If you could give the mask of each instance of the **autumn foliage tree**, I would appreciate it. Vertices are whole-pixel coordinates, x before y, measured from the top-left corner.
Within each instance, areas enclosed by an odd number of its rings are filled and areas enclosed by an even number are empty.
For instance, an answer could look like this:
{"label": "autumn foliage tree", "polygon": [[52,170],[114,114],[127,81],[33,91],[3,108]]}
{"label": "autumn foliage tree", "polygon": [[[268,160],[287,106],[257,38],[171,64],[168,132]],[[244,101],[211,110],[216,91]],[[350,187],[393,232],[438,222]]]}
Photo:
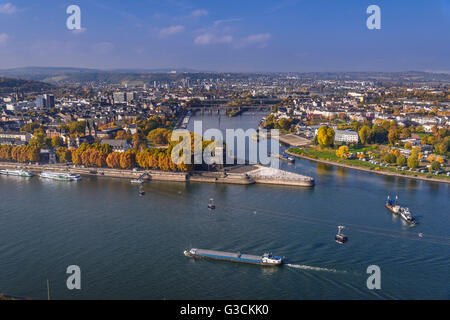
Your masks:
{"label": "autumn foliage tree", "polygon": [[24,163],[29,161],[34,162],[38,162],[40,158],[40,149],[36,147],[32,146],[22,146],[0,145],[0,160],[13,161]]}
{"label": "autumn foliage tree", "polygon": [[120,167],[123,169],[130,169],[136,166],[136,154],[135,150],[131,150],[131,149],[120,154]]}
{"label": "autumn foliage tree", "polygon": [[107,162],[108,167],[113,168],[120,168],[120,155],[122,155],[118,152],[113,152],[109,154],[106,159],[106,164]]}
{"label": "autumn foliage tree", "polygon": [[331,145],[334,141],[335,133],[333,129],[326,126],[323,126],[319,128],[317,135],[317,140],[320,146],[322,147],[326,147]]}

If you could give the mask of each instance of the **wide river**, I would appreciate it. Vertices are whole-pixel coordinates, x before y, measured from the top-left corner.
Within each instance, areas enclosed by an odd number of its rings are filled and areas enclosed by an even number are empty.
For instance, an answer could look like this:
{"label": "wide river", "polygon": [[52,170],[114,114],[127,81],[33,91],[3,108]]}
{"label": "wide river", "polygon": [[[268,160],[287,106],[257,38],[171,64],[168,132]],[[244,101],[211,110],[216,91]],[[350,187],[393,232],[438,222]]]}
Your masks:
{"label": "wide river", "polygon": [[[0,293],[35,299],[47,299],[46,280],[50,280],[50,295],[55,299],[450,299],[450,185],[383,176],[323,165],[299,159],[295,164],[282,163],[283,169],[313,176],[317,180],[314,188],[288,187],[254,185],[248,186],[193,183],[169,183],[151,182],[144,185],[146,196],[138,197],[137,187],[126,180],[102,178],[85,178],[77,183],[66,183],[33,178],[0,177]],[[278,268],[213,261],[188,259],[182,251],[191,247],[258,254],[269,251],[286,257],[288,264]],[[245,114],[235,118],[204,116],[203,127],[244,128],[255,127],[262,114]],[[407,204],[420,223],[415,227],[408,227],[384,208],[387,194],[399,196],[401,203]],[[78,265],[81,269],[81,290],[68,290],[66,285],[68,265]],[[369,290],[366,285],[369,265],[378,265],[381,271],[381,290]],[[344,225],[349,241],[342,246],[333,241],[338,225]],[[206,206],[210,198],[216,199],[217,210],[209,211]]]}

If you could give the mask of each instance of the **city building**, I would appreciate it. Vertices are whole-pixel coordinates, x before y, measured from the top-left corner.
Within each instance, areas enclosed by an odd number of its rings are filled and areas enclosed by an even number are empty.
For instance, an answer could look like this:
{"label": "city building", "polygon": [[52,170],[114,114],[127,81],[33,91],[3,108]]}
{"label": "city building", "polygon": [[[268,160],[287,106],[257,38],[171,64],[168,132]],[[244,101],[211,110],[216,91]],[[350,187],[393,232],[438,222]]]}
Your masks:
{"label": "city building", "polygon": [[335,144],[336,142],[343,143],[358,143],[359,139],[358,133],[354,131],[350,130],[335,130]]}
{"label": "city building", "polygon": [[130,149],[131,149],[131,145],[129,145],[126,139],[120,139],[116,140],[112,139],[103,139],[105,140],[101,140],[101,144],[107,144],[111,146],[114,152],[124,152]]}

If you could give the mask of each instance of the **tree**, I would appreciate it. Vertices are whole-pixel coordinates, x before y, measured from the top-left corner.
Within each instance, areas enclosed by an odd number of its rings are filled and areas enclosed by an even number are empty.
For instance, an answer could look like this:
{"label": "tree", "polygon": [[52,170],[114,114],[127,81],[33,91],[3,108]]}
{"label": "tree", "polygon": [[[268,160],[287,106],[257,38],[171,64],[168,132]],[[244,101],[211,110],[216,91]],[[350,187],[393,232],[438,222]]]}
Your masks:
{"label": "tree", "polygon": [[60,146],[56,152],[56,153],[58,160],[61,163],[66,163],[72,160],[72,153],[69,149],[61,147]]}
{"label": "tree", "polygon": [[158,128],[153,130],[148,133],[147,140],[148,140],[150,144],[157,146],[167,145],[169,143],[169,139],[172,132],[170,130],[162,128]]}
{"label": "tree", "polygon": [[331,145],[334,141],[335,133],[333,129],[326,126],[323,126],[319,128],[317,135],[318,142],[321,147],[326,147]]}
{"label": "tree", "polygon": [[391,128],[388,134],[388,139],[391,145],[394,145],[399,139],[399,135],[397,129],[393,128]]}
{"label": "tree", "polygon": [[376,125],[374,125],[371,130],[371,135],[370,140],[374,143],[385,143],[387,140],[388,132],[384,127]]}
{"label": "tree", "polygon": [[336,152],[336,154],[339,158],[344,159],[348,159],[349,155],[350,155],[348,146],[344,146],[346,145],[339,147],[339,148]]}
{"label": "tree", "polygon": [[392,164],[396,163],[397,158],[396,158],[395,154],[388,152],[390,153],[385,154],[384,158],[382,159],[386,162],[390,164]]}
{"label": "tree", "polygon": [[136,161],[138,165],[142,168],[147,169],[149,168],[149,154],[148,150],[143,150],[145,151],[138,152],[136,156]]}
{"label": "tree", "polygon": [[362,144],[367,144],[369,140],[370,136],[370,128],[367,126],[363,126],[359,131],[359,133],[358,133]]}
{"label": "tree", "polygon": [[431,171],[439,171],[441,168],[441,166],[439,162],[438,161],[434,161],[431,163],[430,170]]}
{"label": "tree", "polygon": [[422,159],[423,155],[421,147],[413,147],[411,152],[411,156],[419,158],[418,159],[418,160]]}
{"label": "tree", "polygon": [[131,141],[132,137],[131,136],[131,132],[129,131],[121,130],[117,132],[115,139],[118,140],[124,140]]}
{"label": "tree", "polygon": [[419,164],[419,162],[418,157],[414,155],[414,156],[412,155],[408,158],[407,163],[409,168],[417,168]]}
{"label": "tree", "polygon": [[120,168],[120,161],[121,153],[115,152],[113,152],[108,155],[106,159],[106,164],[107,162],[108,167],[113,168]]}
{"label": "tree", "polygon": [[47,138],[45,133],[44,132],[41,128],[34,130],[34,137],[31,139],[30,140],[28,145],[32,147],[39,148],[39,149],[44,148],[51,148],[51,139],[49,139]]}
{"label": "tree", "polygon": [[125,152],[121,153],[120,158],[120,167],[123,169],[130,169],[136,166],[136,158],[135,151],[130,149]]}
{"label": "tree", "polygon": [[401,167],[405,166],[405,165],[407,161],[406,157],[402,155],[401,155],[397,157],[397,161],[396,162],[398,166],[403,166]]}
{"label": "tree", "polygon": [[279,125],[281,129],[288,130],[290,128],[292,120],[290,122],[290,118],[289,120],[285,118],[283,118],[278,121],[278,125]]}
{"label": "tree", "polygon": [[63,139],[62,138],[58,136],[55,136],[51,138],[51,146],[54,148],[61,147],[64,143]]}
{"label": "tree", "polygon": [[441,164],[444,164],[445,161],[443,157],[442,156],[438,156],[435,158],[435,162],[436,161]]}

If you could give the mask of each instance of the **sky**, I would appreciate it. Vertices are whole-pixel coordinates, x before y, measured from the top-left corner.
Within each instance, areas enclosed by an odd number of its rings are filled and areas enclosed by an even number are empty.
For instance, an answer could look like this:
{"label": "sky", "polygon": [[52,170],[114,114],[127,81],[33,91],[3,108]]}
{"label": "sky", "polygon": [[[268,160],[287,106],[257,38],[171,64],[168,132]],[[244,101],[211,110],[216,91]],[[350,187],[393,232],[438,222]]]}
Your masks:
{"label": "sky", "polygon": [[[188,68],[200,71],[239,72],[407,71],[415,70],[420,71],[450,72],[450,0],[368,0],[348,0],[344,1],[328,0],[179,0],[70,0],[0,0],[0,69],[31,66],[81,67],[107,69],[138,68],[142,69],[179,68]],[[71,5],[78,5],[81,10],[81,30],[69,30],[65,24],[70,15],[65,10]],[[370,5],[378,5],[381,11],[381,29],[369,30],[365,24],[370,15],[366,11]]]}

